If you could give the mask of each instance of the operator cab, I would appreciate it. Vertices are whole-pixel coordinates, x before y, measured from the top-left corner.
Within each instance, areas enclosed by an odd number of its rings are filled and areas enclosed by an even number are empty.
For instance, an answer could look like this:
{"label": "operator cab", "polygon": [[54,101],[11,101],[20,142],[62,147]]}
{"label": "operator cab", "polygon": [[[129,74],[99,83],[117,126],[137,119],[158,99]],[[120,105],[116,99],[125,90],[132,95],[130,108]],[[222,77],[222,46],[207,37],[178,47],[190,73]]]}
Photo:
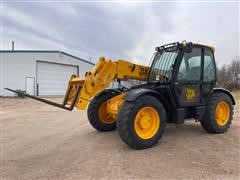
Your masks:
{"label": "operator cab", "polygon": [[176,107],[176,114],[178,114],[178,120],[181,115],[186,117],[188,109],[192,112],[192,107],[198,107],[196,111],[201,111],[201,106],[204,106],[211,91],[216,84],[216,66],[214,56],[214,48],[212,47],[199,44],[189,43],[185,42],[181,43],[176,43],[168,44],[163,46],[157,47],[156,50],[157,51],[153,59],[148,78],[148,84],[153,84],[155,90],[164,95],[172,108]]}

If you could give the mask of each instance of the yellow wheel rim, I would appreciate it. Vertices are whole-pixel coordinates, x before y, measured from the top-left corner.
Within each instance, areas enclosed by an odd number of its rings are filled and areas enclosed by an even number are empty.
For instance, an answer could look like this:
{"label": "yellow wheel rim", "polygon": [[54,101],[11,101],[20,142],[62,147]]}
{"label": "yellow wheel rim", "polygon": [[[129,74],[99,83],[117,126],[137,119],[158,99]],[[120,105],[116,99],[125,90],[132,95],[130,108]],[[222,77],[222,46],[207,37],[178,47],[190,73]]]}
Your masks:
{"label": "yellow wheel rim", "polygon": [[114,118],[107,113],[107,102],[105,102],[100,105],[98,113],[100,120],[101,121],[105,124],[111,124],[115,122],[115,118]]}
{"label": "yellow wheel rim", "polygon": [[134,128],[136,133],[140,138],[145,139],[149,139],[155,136],[159,129],[160,125],[160,117],[156,109],[152,107],[145,107],[141,109],[140,109],[137,114],[134,120]]}
{"label": "yellow wheel rim", "polygon": [[216,107],[215,114],[215,118],[218,125],[222,126],[226,125],[229,119],[230,113],[230,108],[227,102],[225,101],[220,101]]}

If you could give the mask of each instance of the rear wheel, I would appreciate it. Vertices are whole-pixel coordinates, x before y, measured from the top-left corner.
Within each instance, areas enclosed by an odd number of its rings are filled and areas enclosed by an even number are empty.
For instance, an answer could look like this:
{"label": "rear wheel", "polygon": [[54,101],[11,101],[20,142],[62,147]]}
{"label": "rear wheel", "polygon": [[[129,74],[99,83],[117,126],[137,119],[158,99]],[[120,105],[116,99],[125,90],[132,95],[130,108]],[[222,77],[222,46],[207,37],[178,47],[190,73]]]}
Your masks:
{"label": "rear wheel", "polygon": [[145,95],[132,102],[125,102],[122,106],[117,119],[117,126],[120,137],[126,144],[132,148],[137,149],[142,149],[149,148],[157,144],[163,133],[166,123],[166,115],[165,110],[162,104],[155,98],[149,95]]}
{"label": "rear wheel", "polygon": [[226,132],[230,125],[233,118],[233,105],[231,100],[229,96],[223,93],[213,93],[209,99],[208,101],[207,108],[206,112],[201,122],[202,127],[207,131],[211,133],[222,133]]}
{"label": "rear wheel", "polygon": [[87,111],[88,119],[90,123],[96,130],[101,131],[111,131],[116,129],[116,118],[113,117],[107,113],[107,101],[117,95],[119,94],[114,92],[108,91],[107,91],[105,92],[99,96],[94,97],[90,103]]}

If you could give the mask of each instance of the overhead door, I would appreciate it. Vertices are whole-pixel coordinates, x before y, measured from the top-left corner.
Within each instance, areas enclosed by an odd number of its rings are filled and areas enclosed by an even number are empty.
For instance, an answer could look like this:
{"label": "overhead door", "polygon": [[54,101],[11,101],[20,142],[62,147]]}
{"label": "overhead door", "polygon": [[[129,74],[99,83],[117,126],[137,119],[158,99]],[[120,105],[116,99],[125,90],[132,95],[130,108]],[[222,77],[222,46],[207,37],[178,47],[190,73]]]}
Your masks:
{"label": "overhead door", "polygon": [[61,64],[38,61],[37,62],[37,87],[38,95],[42,96],[55,95],[64,95],[65,93],[66,88],[71,75],[74,74],[78,74],[78,66]]}

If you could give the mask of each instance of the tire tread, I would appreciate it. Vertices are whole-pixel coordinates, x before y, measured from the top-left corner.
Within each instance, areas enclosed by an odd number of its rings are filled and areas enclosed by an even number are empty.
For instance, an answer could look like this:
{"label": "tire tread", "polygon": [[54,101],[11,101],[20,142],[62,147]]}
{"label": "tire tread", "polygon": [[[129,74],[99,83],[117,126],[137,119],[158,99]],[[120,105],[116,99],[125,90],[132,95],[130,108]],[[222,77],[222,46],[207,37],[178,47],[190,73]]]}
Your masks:
{"label": "tire tread", "polygon": [[[230,98],[227,94],[218,92],[216,92],[211,95],[210,95],[209,99],[207,103],[207,108],[206,112],[204,116],[200,121],[202,126],[207,132],[212,133],[223,133],[227,131],[231,124],[233,119],[233,106],[232,102]],[[224,126],[221,127],[216,124],[215,117],[215,111],[216,105],[222,100],[224,100],[228,102],[230,109],[230,115],[228,123]]]}
{"label": "tire tread", "polygon": [[117,95],[111,92],[107,92],[103,94],[104,95],[94,97],[90,103],[88,107],[87,114],[89,122],[96,130],[104,132],[107,131],[112,131],[116,129],[116,122],[115,122],[112,124],[105,124],[101,122],[98,116],[98,112],[97,111],[99,108],[100,104],[113,97]]}
{"label": "tire tread", "polygon": [[[153,146],[158,143],[159,139],[162,137],[163,131],[166,125],[166,113],[164,108],[162,104],[155,98],[151,96],[146,95],[142,97],[141,97],[135,101],[131,102],[125,102],[122,107],[119,113],[117,120],[117,127],[120,138],[130,147],[134,149],[144,149],[149,148]],[[162,129],[161,133],[159,133],[157,137],[152,139],[148,141],[148,143],[143,142],[139,141],[136,141],[136,139],[132,134],[131,132],[132,130],[131,126],[129,124],[131,120],[131,119],[128,118],[131,117],[131,113],[133,112],[135,107],[142,104],[146,104],[150,102],[151,101],[158,104],[162,111],[161,123]]]}

